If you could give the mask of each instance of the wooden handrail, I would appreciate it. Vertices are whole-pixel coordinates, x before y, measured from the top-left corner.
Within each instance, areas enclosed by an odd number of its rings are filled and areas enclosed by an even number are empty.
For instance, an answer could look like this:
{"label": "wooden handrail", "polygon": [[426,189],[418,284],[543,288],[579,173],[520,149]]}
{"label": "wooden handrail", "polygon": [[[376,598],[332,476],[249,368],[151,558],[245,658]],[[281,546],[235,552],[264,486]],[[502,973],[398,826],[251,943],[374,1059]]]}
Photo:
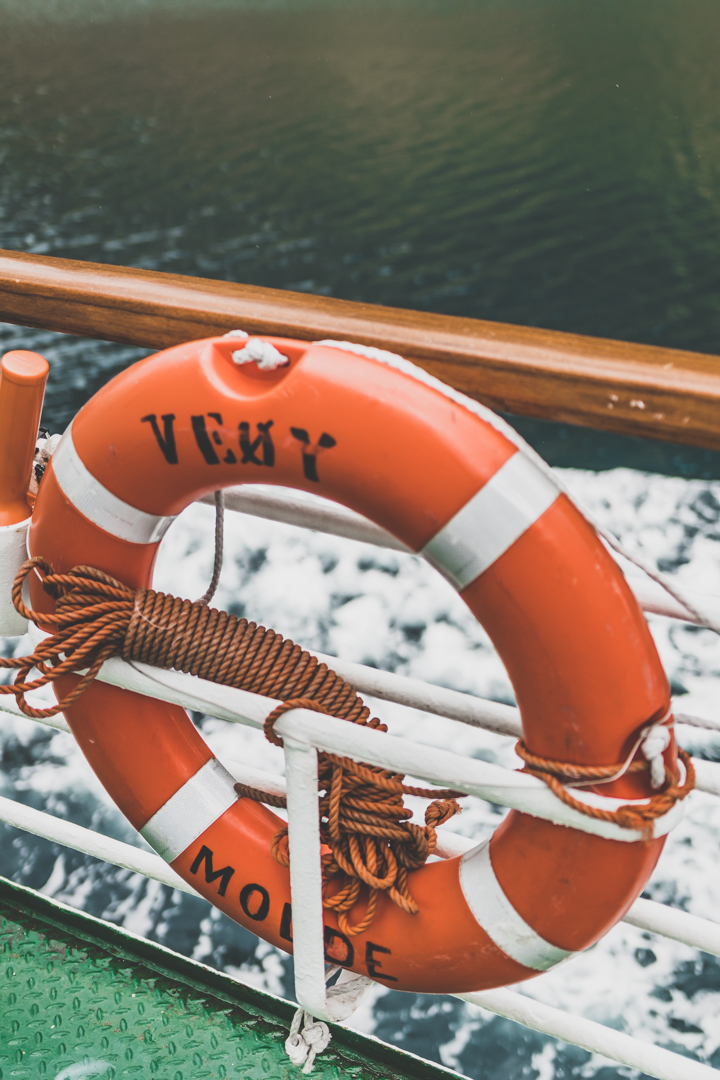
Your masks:
{"label": "wooden handrail", "polygon": [[491,322],[391,308],[219,281],[5,251],[0,253],[0,321],[143,346],[156,349],[240,327],[253,334],[270,334],[310,340],[329,338],[355,341],[400,353],[454,387],[498,410],[720,450],[720,357]]}

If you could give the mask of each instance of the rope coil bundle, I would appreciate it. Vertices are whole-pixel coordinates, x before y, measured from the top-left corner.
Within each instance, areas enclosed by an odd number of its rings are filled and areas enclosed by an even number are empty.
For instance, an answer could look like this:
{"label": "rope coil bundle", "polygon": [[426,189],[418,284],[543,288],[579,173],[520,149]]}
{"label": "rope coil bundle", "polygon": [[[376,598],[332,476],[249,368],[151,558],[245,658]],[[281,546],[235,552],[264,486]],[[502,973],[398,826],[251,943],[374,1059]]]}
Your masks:
{"label": "rope coil bundle", "polygon": [[[307,708],[382,731],[387,730],[348,683],[301,647],[273,631],[209,606],[205,599],[193,602],[143,588],[134,590],[95,568],[81,565],[58,575],[46,560],[35,557],[25,562],[14,581],[12,597],[16,608],[25,618],[54,630],[29,656],[0,660],[0,667],[17,669],[15,682],[0,687],[0,694],[13,694],[22,712],[34,718],[49,717],[65,709],[80,697],[110,656],[190,673],[206,680],[283,700],[264,722],[268,740],[282,746],[272,727],[281,714],[293,708]],[[461,792],[405,786],[402,776],[330,754],[318,753],[321,836],[329,851],[323,856],[324,906],[336,910],[341,931],[351,937],[368,928],[374,916],[379,891],[386,891],[395,904],[411,915],[419,910],[408,888],[408,872],[423,865],[437,844],[436,827],[461,810],[455,799]],[[25,700],[26,693],[86,668],[75,687],[55,707],[36,709]],[[24,581],[34,569],[42,575],[43,588],[57,602],[53,615],[27,609],[21,597]],[[413,813],[402,805],[404,793],[435,800],[427,809],[424,828],[409,821]],[[273,806],[286,806],[285,799],[238,783],[236,793]],[[366,913],[358,924],[351,926],[347,915],[359,898],[362,883],[370,889]],[[273,837],[272,854],[282,865],[288,865],[285,827]],[[34,667],[40,673],[38,678],[29,678]]]}

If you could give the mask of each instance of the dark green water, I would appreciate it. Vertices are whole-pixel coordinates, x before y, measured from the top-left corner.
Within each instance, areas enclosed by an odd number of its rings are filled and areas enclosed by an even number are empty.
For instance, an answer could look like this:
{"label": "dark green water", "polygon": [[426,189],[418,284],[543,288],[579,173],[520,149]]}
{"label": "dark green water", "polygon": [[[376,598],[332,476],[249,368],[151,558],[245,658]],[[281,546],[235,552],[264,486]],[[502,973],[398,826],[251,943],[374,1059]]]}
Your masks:
{"label": "dark green water", "polygon": [[[524,2],[268,3],[113,0],[0,0],[0,247],[214,277],[355,299],[720,353],[720,8],[715,0],[537,0]],[[689,475],[720,475],[720,456],[526,421],[523,428],[553,461],[606,467],[620,462]],[[1,343],[43,347],[54,365],[46,416],[52,427],[61,427],[96,386],[140,353],[135,350],[7,330]]]}

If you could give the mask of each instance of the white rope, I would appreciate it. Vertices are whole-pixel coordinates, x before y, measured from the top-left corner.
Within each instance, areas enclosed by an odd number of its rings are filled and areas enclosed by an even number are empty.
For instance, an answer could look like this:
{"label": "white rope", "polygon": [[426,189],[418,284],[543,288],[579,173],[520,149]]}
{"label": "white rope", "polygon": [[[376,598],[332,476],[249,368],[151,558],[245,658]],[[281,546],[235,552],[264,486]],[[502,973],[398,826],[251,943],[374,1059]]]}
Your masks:
{"label": "white rope", "polygon": [[[331,1039],[331,1034],[325,1022],[317,1020],[301,1005],[294,1014],[289,1036],[284,1046],[292,1063],[297,1066],[304,1064],[303,1073],[311,1073],[315,1058],[327,1047]],[[325,992],[330,1014],[346,1020],[355,1010],[368,989],[374,984],[373,980],[333,965],[325,974]],[[328,987],[328,982],[339,974],[335,984]]]}
{"label": "white rope", "polygon": [[315,1020],[309,1012],[300,1007],[296,1012],[293,1019],[289,1035],[285,1043],[285,1050],[292,1064],[296,1066],[303,1065],[302,1072],[308,1075],[312,1070],[316,1056],[326,1048],[332,1038],[326,1022]]}
{"label": "white rope", "polygon": [[499,431],[546,475],[573,504],[604,541],[617,553],[634,565],[655,582],[692,615],[697,623],[720,634],[720,622],[702,612],[672,580],[629,549],[597,520],[568,489],[558,474],[522,437],[514,428],[491,410],[430,375],[421,368],[397,354],[388,351],[344,341],[323,340],[312,343],[328,346],[370,358],[402,372],[436,390],[479,417]]}
{"label": "white rope", "polygon": [[663,786],[666,777],[664,760],[663,755],[669,746],[671,741],[670,725],[665,721],[661,721],[656,724],[643,729],[641,747],[642,752],[650,766],[651,787],[657,790]]}
{"label": "white rope", "polygon": [[51,457],[58,445],[62,437],[59,433],[43,437],[39,437],[36,443],[36,448],[33,461],[33,466],[30,479],[29,492],[32,496],[37,496],[40,481],[44,473],[46,467]]}
{"label": "white rope", "polygon": [[260,338],[249,337],[243,348],[232,353],[232,359],[236,364],[241,365],[256,363],[259,370],[266,372],[271,372],[289,365],[289,359],[270,343]]}
{"label": "white rope", "polygon": [[[658,721],[642,728],[635,742],[626,756],[625,760],[612,775],[602,779],[580,780],[567,781],[565,787],[570,788],[595,787],[615,782],[625,775],[639,749],[650,765],[651,788],[657,789],[663,786],[666,776],[663,754],[670,744],[671,738],[670,730],[675,726],[671,707]],[[681,771],[680,784],[684,784],[686,776],[685,764],[680,760]]]}

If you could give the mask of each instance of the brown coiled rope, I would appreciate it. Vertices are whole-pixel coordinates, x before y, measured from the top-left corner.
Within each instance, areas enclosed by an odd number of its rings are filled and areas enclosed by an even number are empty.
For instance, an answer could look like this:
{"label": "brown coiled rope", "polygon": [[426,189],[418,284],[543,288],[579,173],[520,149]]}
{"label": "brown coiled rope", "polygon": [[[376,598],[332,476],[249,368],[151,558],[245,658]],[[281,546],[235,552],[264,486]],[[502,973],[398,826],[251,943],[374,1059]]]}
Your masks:
{"label": "brown coiled rope", "polygon": [[[36,718],[49,717],[73,704],[95,678],[103,662],[112,656],[183,672],[283,701],[266,719],[265,732],[270,741],[282,745],[272,726],[281,714],[292,708],[307,708],[386,732],[350,684],[295,643],[270,630],[199,602],[192,602],[143,588],[134,590],[95,568],[81,565],[58,575],[44,559],[34,557],[25,563],[14,581],[12,599],[19,614],[53,631],[29,656],[0,660],[0,667],[17,669],[15,682],[0,687],[0,694],[13,694],[24,714]],[[408,872],[423,865],[437,844],[436,827],[461,809],[454,799],[463,793],[406,786],[401,775],[330,754],[318,753],[321,839],[329,850],[323,855],[324,905],[336,911],[341,931],[349,936],[363,932],[372,922],[381,890],[408,914],[419,909],[408,888]],[[87,667],[77,684],[54,708],[36,709],[25,700],[25,693]],[[33,569],[40,574],[44,590],[56,601],[54,614],[36,613],[22,603],[22,584]],[[413,824],[402,800],[405,793],[435,800],[426,810],[424,827]],[[285,806],[285,799],[238,783],[236,793],[273,806]],[[349,923],[349,911],[357,903],[363,883],[369,890],[365,914],[356,925]],[[274,858],[287,866],[286,827],[272,838]],[[34,667],[40,675],[29,679]]]}

